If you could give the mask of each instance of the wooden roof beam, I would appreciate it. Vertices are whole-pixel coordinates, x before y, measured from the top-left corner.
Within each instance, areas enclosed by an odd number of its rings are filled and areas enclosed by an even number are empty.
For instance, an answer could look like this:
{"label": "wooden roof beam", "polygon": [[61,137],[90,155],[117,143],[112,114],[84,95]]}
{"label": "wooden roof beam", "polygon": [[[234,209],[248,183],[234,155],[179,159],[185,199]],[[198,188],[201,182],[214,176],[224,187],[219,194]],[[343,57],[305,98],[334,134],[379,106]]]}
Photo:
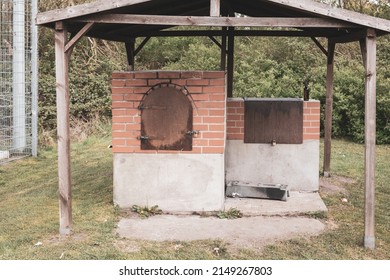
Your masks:
{"label": "wooden roof beam", "polygon": [[[306,31],[290,30],[234,30],[234,36],[253,36],[276,37],[328,37],[329,33],[325,31],[312,31],[304,30]],[[169,30],[165,31],[148,31],[137,33],[136,37],[186,37],[207,37],[211,36],[216,37],[221,36],[225,36],[229,33],[227,31],[219,30]]]}
{"label": "wooden roof beam", "polygon": [[93,2],[69,7],[63,9],[59,9],[43,12],[37,14],[36,23],[39,25],[70,19],[88,14],[92,14],[119,8],[148,2],[150,2],[153,0],[113,0],[109,1],[105,0],[98,0]]}
{"label": "wooden roof beam", "polygon": [[358,28],[359,26],[355,24],[332,19],[310,18],[267,18],[245,17],[216,17],[194,16],[172,16],[150,15],[106,14],[108,15],[98,15],[78,18],[73,20],[77,22],[90,22],[108,24],[129,24],[152,25],[183,26],[191,26],[240,27],[268,27],[297,28]]}

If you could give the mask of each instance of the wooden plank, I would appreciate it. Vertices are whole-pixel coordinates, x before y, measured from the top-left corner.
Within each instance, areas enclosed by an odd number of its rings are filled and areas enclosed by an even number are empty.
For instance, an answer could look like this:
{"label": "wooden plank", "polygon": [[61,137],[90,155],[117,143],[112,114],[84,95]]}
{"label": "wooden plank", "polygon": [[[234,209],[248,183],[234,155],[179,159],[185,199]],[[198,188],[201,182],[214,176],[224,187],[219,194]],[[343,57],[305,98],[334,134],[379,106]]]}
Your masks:
{"label": "wooden plank", "polygon": [[302,0],[298,1],[294,0],[267,0],[267,2],[276,4],[282,7],[289,7],[306,13],[307,12],[335,19],[343,20],[343,21],[378,29],[383,31],[390,32],[390,21],[383,19],[348,10],[334,7],[328,4],[320,3],[310,0]]}
{"label": "wooden plank", "polygon": [[235,44],[234,27],[229,27],[228,30],[228,40],[227,61],[227,97],[233,97],[233,89],[234,69],[234,62]]}
{"label": "wooden plank", "polygon": [[222,47],[222,43],[221,43],[216,39],[212,36],[208,36],[211,41],[213,41],[213,43],[221,49]]}
{"label": "wooden plank", "polygon": [[[251,36],[274,37],[327,37],[330,35],[328,31],[320,30],[306,30],[302,31],[292,30],[235,30],[234,33],[235,36]],[[222,26],[223,30],[177,30],[155,31],[148,31],[136,33],[137,37],[168,37],[203,36],[227,36],[227,28]]]}
{"label": "wooden plank", "polygon": [[70,151],[70,139],[69,108],[70,104],[69,89],[69,57],[65,52],[65,46],[67,42],[67,32],[62,23],[56,23],[55,40],[55,49],[56,71],[56,85],[57,107],[57,128],[58,150],[58,165],[59,187],[60,224],[60,228],[59,230],[61,235],[70,235],[72,228],[72,195],[71,174]]}
{"label": "wooden plank", "polygon": [[346,34],[338,36],[333,36],[329,38],[336,43],[348,43],[358,41],[362,39],[364,40],[366,36],[366,30],[360,30],[347,34]]}
{"label": "wooden plank", "polygon": [[314,18],[289,18],[267,17],[262,18],[252,17],[218,17],[196,16],[163,16],[159,15],[119,14],[104,14],[100,15],[95,15],[77,18],[73,21],[80,22],[90,22],[112,24],[131,24],[154,25],[179,26],[211,26],[220,27],[224,26],[229,27],[268,27],[315,28],[357,28],[358,26],[354,24],[332,19]]}
{"label": "wooden plank", "polygon": [[312,37],[311,38],[313,41],[322,52],[327,56],[328,56],[328,52],[317,39],[318,38]]}
{"label": "wooden plank", "polygon": [[127,56],[128,64],[128,71],[134,71],[135,69],[135,38],[129,38],[125,44]]}
{"label": "wooden plank", "polygon": [[65,52],[67,52],[74,47],[77,42],[84,36],[86,35],[89,30],[93,27],[94,23],[87,23],[70,41],[66,44],[65,48]]}
{"label": "wooden plank", "polygon": [[49,11],[38,13],[36,20],[37,25],[41,25],[53,22],[65,20],[81,16],[107,11],[123,7],[143,3],[150,2],[153,0],[113,0],[109,1],[105,0],[98,0],[93,2],[69,7],[61,9],[57,9]]}
{"label": "wooden plank", "polygon": [[221,46],[222,44],[221,50],[221,54],[220,69],[221,71],[225,71],[226,69],[226,62],[227,56],[226,58],[227,52],[227,33],[224,32],[227,32],[227,28],[226,27],[222,27],[222,30],[223,34],[221,34]]}
{"label": "wooden plank", "polygon": [[210,0],[210,16],[215,17],[219,17],[220,15],[220,0]]}
{"label": "wooden plank", "polygon": [[332,41],[328,39],[328,50],[327,67],[326,90],[326,107],[325,112],[324,145],[324,156],[323,169],[323,173],[326,178],[330,176],[331,152],[332,127],[333,117],[333,104],[334,82],[334,58],[335,48],[336,44]]}
{"label": "wooden plank", "polygon": [[146,37],[141,43],[135,50],[134,52],[134,56],[136,56],[143,48],[151,38],[152,37]]}
{"label": "wooden plank", "polygon": [[376,37],[375,30],[369,28],[365,43],[365,62],[366,68],[365,91],[365,228],[364,245],[366,248],[373,249],[375,248],[375,170],[376,156],[375,152],[376,140],[376,51]]}

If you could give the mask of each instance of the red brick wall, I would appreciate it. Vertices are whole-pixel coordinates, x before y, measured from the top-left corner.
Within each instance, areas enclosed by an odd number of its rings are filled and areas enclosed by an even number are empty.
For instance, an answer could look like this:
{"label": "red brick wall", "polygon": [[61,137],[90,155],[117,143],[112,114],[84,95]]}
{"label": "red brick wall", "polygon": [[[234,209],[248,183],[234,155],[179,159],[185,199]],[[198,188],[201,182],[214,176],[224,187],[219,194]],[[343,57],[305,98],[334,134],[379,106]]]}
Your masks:
{"label": "red brick wall", "polygon": [[[227,140],[244,140],[244,100],[241,98],[229,98],[227,101]],[[303,140],[320,140],[320,102],[313,100],[311,101],[304,102]]]}
{"label": "red brick wall", "polygon": [[304,102],[304,110],[303,131],[303,140],[319,140],[320,138],[320,102],[318,101],[313,101],[315,100],[311,101]]}
{"label": "red brick wall", "polygon": [[[173,71],[143,71],[139,72],[123,72],[113,73],[112,78],[112,112],[113,116],[112,129],[112,144],[114,153],[170,153],[223,154],[225,147],[226,131],[225,111],[226,105],[225,82],[225,73],[217,71],[210,72],[196,71],[187,72]],[[141,135],[141,111],[137,108],[144,95],[150,88],[159,83],[170,83],[186,87],[193,101],[193,129],[201,131],[193,140],[193,150],[184,152],[178,151],[146,151],[140,149],[140,140],[136,139]]]}

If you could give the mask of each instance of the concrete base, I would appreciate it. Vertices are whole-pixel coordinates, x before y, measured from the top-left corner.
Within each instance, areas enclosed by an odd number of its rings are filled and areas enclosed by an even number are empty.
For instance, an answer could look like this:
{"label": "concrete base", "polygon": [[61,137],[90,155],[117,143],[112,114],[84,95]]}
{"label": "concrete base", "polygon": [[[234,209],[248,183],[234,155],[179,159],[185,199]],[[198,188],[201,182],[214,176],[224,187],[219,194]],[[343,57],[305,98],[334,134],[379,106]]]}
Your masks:
{"label": "concrete base", "polygon": [[231,208],[235,208],[241,211],[246,216],[274,216],[272,215],[281,216],[300,215],[321,212],[326,212],[328,211],[326,206],[317,192],[298,192],[294,191],[290,192],[290,196],[287,201],[283,201],[264,199],[238,198],[227,198],[225,202],[225,212]]}
{"label": "concrete base", "polygon": [[319,140],[308,140],[299,145],[293,144],[281,144],[274,146],[267,144],[245,144],[240,140],[228,140],[226,148],[226,181],[239,181],[269,184],[286,184],[294,191],[319,191]]}
{"label": "concrete base", "polygon": [[11,156],[10,155],[9,151],[0,151],[0,160],[7,159]]}
{"label": "concrete base", "polygon": [[129,208],[134,205],[145,206],[151,206],[158,205],[161,210],[168,212],[218,211],[223,209],[224,201],[224,155],[220,154],[152,154],[114,154],[114,203],[121,208]]}

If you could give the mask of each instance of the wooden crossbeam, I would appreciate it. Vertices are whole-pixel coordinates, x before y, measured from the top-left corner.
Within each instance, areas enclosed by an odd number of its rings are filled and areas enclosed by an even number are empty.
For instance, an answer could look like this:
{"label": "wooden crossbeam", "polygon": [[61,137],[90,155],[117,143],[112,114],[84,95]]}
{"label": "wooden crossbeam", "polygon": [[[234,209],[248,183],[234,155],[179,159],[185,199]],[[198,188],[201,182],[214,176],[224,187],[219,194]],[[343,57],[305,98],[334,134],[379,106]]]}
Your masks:
{"label": "wooden crossbeam", "polygon": [[[294,30],[234,30],[234,36],[251,36],[274,37],[329,37],[329,32],[325,31],[310,31],[306,30],[302,31]],[[222,36],[227,36],[228,34],[227,30],[169,30],[165,31],[147,31],[134,34],[138,37],[183,37],[188,36],[199,37],[197,36],[206,37],[211,36],[215,37]]]}
{"label": "wooden crossbeam", "polygon": [[333,19],[313,18],[282,18],[268,17],[264,18],[248,17],[218,17],[196,16],[163,16],[159,15],[119,14],[108,14],[104,15],[98,15],[78,18],[73,21],[86,22],[90,22],[110,24],[130,24],[153,25],[180,26],[217,26],[221,27],[225,26],[230,27],[281,27],[322,28],[357,28],[358,26],[354,24]]}

